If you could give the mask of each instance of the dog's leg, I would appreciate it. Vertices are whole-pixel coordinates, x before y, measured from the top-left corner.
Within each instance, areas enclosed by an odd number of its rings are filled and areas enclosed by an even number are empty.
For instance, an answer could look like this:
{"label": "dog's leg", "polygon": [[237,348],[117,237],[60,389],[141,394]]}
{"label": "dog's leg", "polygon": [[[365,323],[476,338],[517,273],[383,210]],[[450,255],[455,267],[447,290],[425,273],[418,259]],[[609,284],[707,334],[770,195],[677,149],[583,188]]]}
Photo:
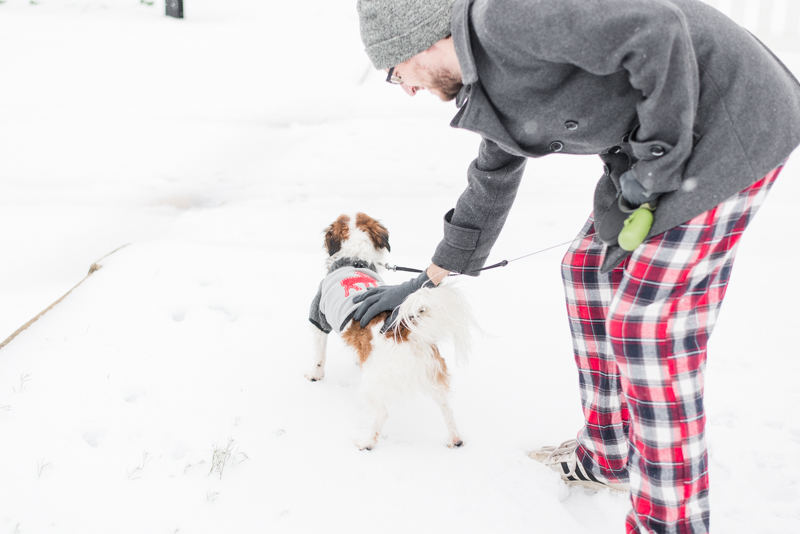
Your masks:
{"label": "dog's leg", "polygon": [[448,401],[449,390],[446,386],[440,385],[433,390],[431,395],[433,399],[438,405],[441,411],[448,430],[448,441],[447,445],[449,448],[460,447],[464,444],[459,435],[454,418],[453,413]]}
{"label": "dog's leg", "polygon": [[312,330],[313,350],[313,360],[314,368],[304,376],[311,381],[317,381],[323,378],[325,371],[327,340],[328,335],[315,326],[310,324]]}
{"label": "dog's leg", "polygon": [[449,384],[450,378],[448,374],[446,363],[442,357],[437,347],[433,346],[431,355],[435,363],[433,375],[429,375],[428,390],[432,398],[440,408],[448,430],[448,441],[447,445],[449,448],[460,447],[464,444],[460,437],[455,422],[452,410],[448,402],[449,394]]}
{"label": "dog's leg", "polygon": [[388,410],[385,403],[375,399],[369,398],[367,402],[373,414],[374,418],[370,432],[365,438],[357,440],[356,444],[360,450],[372,450],[375,446],[385,423],[388,417]]}

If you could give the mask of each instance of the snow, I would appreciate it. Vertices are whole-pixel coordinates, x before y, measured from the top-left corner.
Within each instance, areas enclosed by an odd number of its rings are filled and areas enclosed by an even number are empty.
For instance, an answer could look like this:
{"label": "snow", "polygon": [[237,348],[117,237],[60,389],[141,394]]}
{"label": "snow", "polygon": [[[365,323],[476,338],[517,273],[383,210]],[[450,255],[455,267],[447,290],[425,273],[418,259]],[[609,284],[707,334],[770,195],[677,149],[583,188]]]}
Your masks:
{"label": "snow", "polygon": [[[0,5],[0,179],[0,296],[0,338],[14,331],[83,279],[90,264],[121,245],[130,244],[100,262],[102,268],[0,352],[0,533],[413,532],[500,532],[619,533],[629,504],[625,495],[566,488],[555,474],[527,459],[526,450],[574,437],[582,420],[559,273],[560,250],[549,251],[461,283],[484,330],[466,367],[453,367],[453,407],[466,447],[450,451],[440,413],[427,398],[412,398],[393,407],[378,448],[366,454],[353,445],[366,417],[358,395],[359,371],[342,342],[332,340],[325,379],[313,384],[303,378],[312,360],[306,309],[323,273],[322,229],[341,213],[363,210],[390,228],[394,263],[425,267],[441,235],[441,219],[463,188],[466,167],[476,153],[478,136],[448,127],[455,108],[426,94],[410,100],[370,68],[361,48],[353,0],[286,2],[187,0],[184,21],[165,18],[163,0],[149,6],[136,0],[8,0]],[[742,242],[732,282],[710,347],[706,393],[713,529],[728,533],[800,532],[800,426],[794,408],[800,363],[795,341],[798,290],[793,272],[799,257],[793,242],[800,162],[791,160]],[[529,162],[520,195],[490,261],[508,260],[571,239],[588,214],[600,160],[560,155]],[[224,450],[233,439],[223,473],[212,472],[213,449]],[[794,72],[800,72],[800,54],[778,51]],[[389,274],[389,283],[409,276]]]}

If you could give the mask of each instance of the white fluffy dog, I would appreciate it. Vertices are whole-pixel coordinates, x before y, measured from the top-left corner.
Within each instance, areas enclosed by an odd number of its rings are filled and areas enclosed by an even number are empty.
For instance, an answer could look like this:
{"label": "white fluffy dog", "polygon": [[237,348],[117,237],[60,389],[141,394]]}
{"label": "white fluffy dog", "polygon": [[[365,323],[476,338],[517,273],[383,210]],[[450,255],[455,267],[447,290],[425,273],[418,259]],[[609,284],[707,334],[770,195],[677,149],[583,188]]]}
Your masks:
{"label": "white fluffy dog", "polygon": [[327,274],[310,309],[310,320],[313,324],[314,354],[314,368],[305,377],[312,381],[322,380],[325,370],[327,334],[335,330],[354,351],[362,372],[361,389],[374,417],[369,434],[355,443],[361,449],[371,450],[376,444],[388,415],[387,403],[409,391],[424,391],[435,401],[441,410],[448,432],[448,447],[459,447],[464,444],[459,435],[449,403],[449,377],[446,364],[436,345],[447,339],[454,341],[457,360],[465,360],[470,341],[470,331],[475,324],[468,306],[460,292],[448,280],[433,288],[423,288],[411,294],[399,307],[397,321],[384,333],[380,332],[390,312],[379,313],[364,329],[351,317],[360,304],[353,304],[352,299],[360,292],[383,284],[379,272],[385,272],[385,256],[389,250],[388,231],[377,221],[360,212],[353,216],[342,215],[325,231],[325,245],[329,256],[326,261]]}

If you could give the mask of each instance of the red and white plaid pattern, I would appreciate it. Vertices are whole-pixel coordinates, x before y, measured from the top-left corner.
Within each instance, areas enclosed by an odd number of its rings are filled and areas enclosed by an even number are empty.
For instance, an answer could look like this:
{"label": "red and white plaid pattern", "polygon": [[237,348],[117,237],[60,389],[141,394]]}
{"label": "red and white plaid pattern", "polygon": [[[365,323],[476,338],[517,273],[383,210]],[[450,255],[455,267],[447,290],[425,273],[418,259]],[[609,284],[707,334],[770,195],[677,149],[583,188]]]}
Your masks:
{"label": "red and white plaid pattern", "polygon": [[726,290],[739,239],[781,170],[781,166],[751,186],[691,220],[642,243],[622,265],[605,275],[599,274],[604,247],[589,234],[594,234],[593,219],[589,219],[561,264],[586,426],[578,434],[578,458],[586,469],[613,482],[630,482],[633,508],[627,518],[627,533],[701,534],[709,532],[707,457],[704,435],[703,380],[707,345]]}

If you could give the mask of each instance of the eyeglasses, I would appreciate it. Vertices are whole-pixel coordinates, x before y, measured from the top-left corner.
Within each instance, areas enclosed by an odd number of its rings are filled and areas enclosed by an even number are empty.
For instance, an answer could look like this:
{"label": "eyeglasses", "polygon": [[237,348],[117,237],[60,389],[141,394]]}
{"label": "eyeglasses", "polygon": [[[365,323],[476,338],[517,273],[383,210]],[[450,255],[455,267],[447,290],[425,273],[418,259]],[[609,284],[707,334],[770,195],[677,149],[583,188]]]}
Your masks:
{"label": "eyeglasses", "polygon": [[386,82],[390,83],[391,84],[397,84],[395,85],[403,84],[403,82],[402,78],[396,75],[394,75],[394,67],[391,67],[388,71],[388,76],[387,74]]}

